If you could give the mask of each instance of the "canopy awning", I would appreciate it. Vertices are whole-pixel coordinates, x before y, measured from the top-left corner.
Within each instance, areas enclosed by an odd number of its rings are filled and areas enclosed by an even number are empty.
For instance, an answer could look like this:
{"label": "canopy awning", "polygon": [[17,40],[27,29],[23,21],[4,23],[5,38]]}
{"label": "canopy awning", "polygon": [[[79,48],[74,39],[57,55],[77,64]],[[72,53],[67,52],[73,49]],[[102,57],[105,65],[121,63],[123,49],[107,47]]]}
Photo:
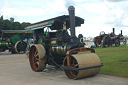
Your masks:
{"label": "canopy awning", "polygon": [[20,30],[1,30],[2,33],[32,33],[32,31]]}
{"label": "canopy awning", "polygon": [[[60,16],[50,19],[35,23],[30,25],[25,28],[27,30],[32,30],[41,29],[46,27],[50,27],[52,31],[53,30],[61,29],[64,22],[65,20],[66,24],[67,25],[65,26],[69,28],[70,26],[70,22],[69,15],[64,15]],[[75,16],[75,27],[80,26],[82,26],[80,25],[84,23],[84,19],[83,19],[79,17]]]}

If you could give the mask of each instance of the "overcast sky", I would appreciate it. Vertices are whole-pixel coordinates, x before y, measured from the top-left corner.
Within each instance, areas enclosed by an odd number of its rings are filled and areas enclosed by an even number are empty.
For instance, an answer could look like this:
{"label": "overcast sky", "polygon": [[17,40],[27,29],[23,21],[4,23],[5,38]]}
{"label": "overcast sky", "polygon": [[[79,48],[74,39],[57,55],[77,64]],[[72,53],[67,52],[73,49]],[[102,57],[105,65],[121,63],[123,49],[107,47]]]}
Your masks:
{"label": "overcast sky", "polygon": [[120,30],[123,30],[123,35],[128,35],[128,0],[0,0],[0,16],[3,15],[4,17],[4,19],[8,19],[11,17],[15,18],[15,21],[22,22],[28,22],[33,23],[56,17],[57,16],[63,15],[67,15],[68,13],[67,7],[70,5],[76,6],[75,7],[75,15],[80,17],[84,19],[85,21],[85,22],[81,27],[77,28],[76,29],[76,33],[77,35],[80,33],[84,35],[86,37],[92,36],[93,37],[98,36],[101,31],[105,31],[105,33],[110,33],[112,32],[112,28],[115,28],[115,33],[118,34],[120,33]]}

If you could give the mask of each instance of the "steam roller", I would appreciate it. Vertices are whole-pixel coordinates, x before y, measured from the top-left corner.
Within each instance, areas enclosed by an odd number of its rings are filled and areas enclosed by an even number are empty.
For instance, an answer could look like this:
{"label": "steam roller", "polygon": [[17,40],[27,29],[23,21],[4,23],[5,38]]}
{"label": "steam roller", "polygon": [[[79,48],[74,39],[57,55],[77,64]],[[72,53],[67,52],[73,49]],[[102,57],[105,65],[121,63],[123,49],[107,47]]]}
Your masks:
{"label": "steam roller", "polygon": [[[64,15],[60,16],[50,19],[35,23],[30,25],[25,28],[27,30],[33,30],[33,38],[34,42],[31,46],[29,50],[29,59],[30,65],[32,70],[36,72],[44,70],[46,67],[46,65],[51,65],[61,68],[59,69],[63,69],[67,77],[71,79],[78,79],[93,76],[99,73],[101,66],[103,66],[99,58],[95,53],[95,50],[91,48],[84,48],[85,44],[83,41],[83,35],[81,34],[78,35],[78,37],[76,37],[75,32],[75,27],[80,26],[84,23],[84,19],[81,18],[74,15],[74,10],[76,9],[72,6],[71,5],[68,9],[69,11],[69,15]],[[70,34],[68,33],[70,30]],[[52,31],[53,30],[55,31]]]}
{"label": "steam roller", "polygon": [[11,54],[16,53],[25,53],[27,45],[27,43],[22,40],[20,35],[18,34],[12,34],[14,35],[8,33],[16,33],[13,31],[19,32],[22,30],[2,30],[2,34],[4,33],[6,34],[2,36],[0,40],[0,52],[5,52],[3,51],[9,50],[9,52],[13,53]]}
{"label": "steam roller", "polygon": [[[71,79],[77,79],[93,76],[99,73],[101,66],[103,66],[98,56],[96,55],[94,50],[92,49],[82,47],[82,48],[79,48],[70,50],[70,54],[68,50],[67,55],[63,61],[63,65],[61,67],[58,63],[57,67],[58,66],[65,71],[65,74]],[[31,48],[29,56],[29,60],[32,70],[37,72],[40,71],[44,70],[46,67],[46,63],[48,62],[46,58],[45,57],[45,52],[46,54],[45,48],[40,44],[36,44],[38,45],[33,45]],[[82,51],[86,51],[91,51],[91,53],[87,53],[86,55],[86,53],[74,54],[75,53],[79,51],[78,50],[81,51],[81,50],[82,49]],[[74,53],[72,53],[73,50]]]}

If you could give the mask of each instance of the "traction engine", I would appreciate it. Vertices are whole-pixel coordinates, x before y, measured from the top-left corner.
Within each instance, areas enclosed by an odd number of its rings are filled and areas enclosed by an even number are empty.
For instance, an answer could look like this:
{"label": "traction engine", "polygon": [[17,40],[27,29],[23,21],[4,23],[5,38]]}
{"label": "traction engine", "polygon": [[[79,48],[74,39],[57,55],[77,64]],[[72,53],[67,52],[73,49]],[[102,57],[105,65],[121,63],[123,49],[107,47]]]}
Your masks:
{"label": "traction engine", "polygon": [[[83,41],[83,35],[81,34],[78,35],[78,37],[76,37],[75,32],[75,27],[82,26],[80,25],[84,23],[84,19],[83,19],[79,17],[75,16],[75,8],[72,6],[71,5],[68,9],[69,11],[69,15],[64,15],[60,16],[50,19],[35,23],[30,25],[26,27],[26,30],[32,30],[33,32],[33,39],[34,44],[31,45],[29,52],[29,60],[32,70],[36,72],[44,70],[46,67],[46,65],[53,65],[58,67],[64,70],[65,74],[70,78],[73,79],[77,79],[92,76],[98,74],[102,65],[102,64],[99,58],[95,53],[95,50],[90,48],[84,48],[85,44]],[[89,53],[83,53],[87,51],[89,51]]]}

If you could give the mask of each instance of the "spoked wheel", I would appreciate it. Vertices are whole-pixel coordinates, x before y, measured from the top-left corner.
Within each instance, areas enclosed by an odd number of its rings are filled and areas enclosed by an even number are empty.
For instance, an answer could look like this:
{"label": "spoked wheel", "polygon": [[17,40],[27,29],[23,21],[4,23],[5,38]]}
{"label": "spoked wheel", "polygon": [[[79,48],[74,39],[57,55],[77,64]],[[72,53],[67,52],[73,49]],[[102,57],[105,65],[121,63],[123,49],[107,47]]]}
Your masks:
{"label": "spoked wheel", "polygon": [[[76,75],[78,75],[79,70],[65,70],[66,75],[70,78],[73,79],[77,77]],[[78,64],[77,60],[72,56],[71,57],[71,65],[70,63],[71,67],[79,68],[77,67],[79,67]],[[67,57],[64,61],[64,66],[67,66]]]}
{"label": "spoked wheel", "polygon": [[127,43],[127,39],[125,37],[123,40],[123,44],[126,45]]}
{"label": "spoked wheel", "polygon": [[18,53],[25,53],[26,47],[27,47],[27,43],[23,41],[18,41],[15,45],[15,52]]}
{"label": "spoked wheel", "polygon": [[45,69],[46,65],[46,59],[44,59],[45,53],[45,49],[42,45],[39,44],[31,46],[29,54],[29,59],[30,65],[32,69],[32,70],[37,72],[38,71],[43,71],[41,70]]}
{"label": "spoked wheel", "polygon": [[119,39],[116,39],[115,42],[115,46],[118,47],[120,46],[120,42]]}
{"label": "spoked wheel", "polygon": [[[72,56],[71,57],[70,61],[71,60],[70,66],[71,65],[70,67],[80,68],[84,68],[85,67],[97,65],[101,64],[99,57],[95,54],[94,53],[91,53],[87,54],[76,54]],[[100,70],[100,67],[95,67],[93,68],[83,69],[79,70],[81,69],[71,70],[69,69],[68,71],[66,68],[65,73],[69,78],[73,79],[77,79],[91,76],[98,74]],[[67,66],[67,58],[65,58],[64,61],[64,66]]]}
{"label": "spoked wheel", "polygon": [[109,47],[110,42],[110,38],[109,35],[105,35],[101,41],[101,45],[102,49],[104,47]]}

